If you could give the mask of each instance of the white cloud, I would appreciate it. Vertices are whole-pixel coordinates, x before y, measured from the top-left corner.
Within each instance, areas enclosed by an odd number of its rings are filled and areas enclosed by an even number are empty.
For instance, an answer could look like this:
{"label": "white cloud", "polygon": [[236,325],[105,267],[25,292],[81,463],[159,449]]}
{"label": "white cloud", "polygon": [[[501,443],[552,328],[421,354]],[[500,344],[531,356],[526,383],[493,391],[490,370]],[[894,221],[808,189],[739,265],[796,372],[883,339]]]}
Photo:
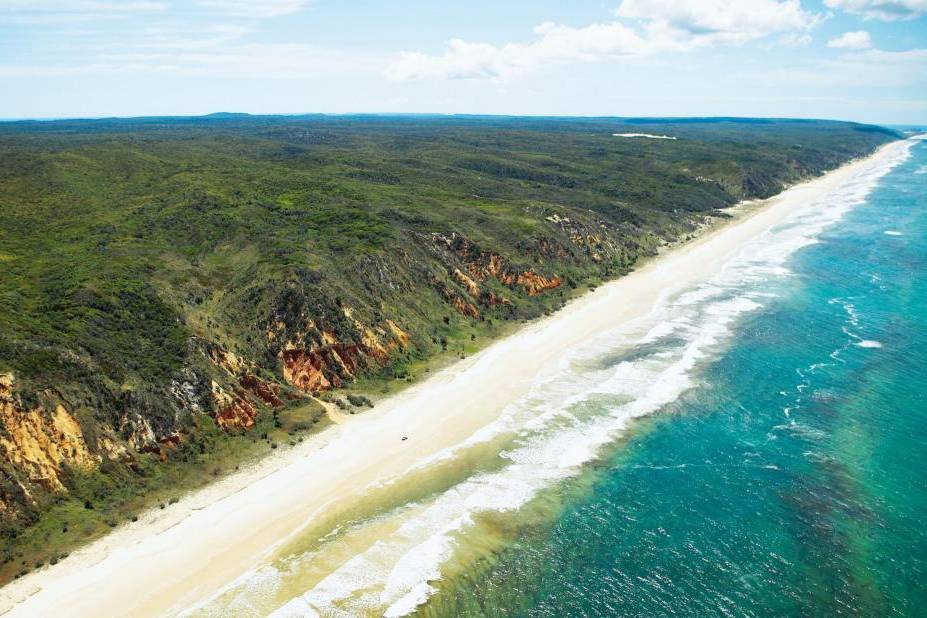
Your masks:
{"label": "white cloud", "polygon": [[850,13],[861,15],[867,19],[878,19],[888,21],[916,18],[927,11],[927,0],[824,0],[825,5],[830,8],[843,10]]}
{"label": "white cloud", "polygon": [[132,13],[164,11],[168,6],[163,2],[149,1],[144,0],[123,2],[102,0],[0,0],[0,13],[29,13],[40,14],[44,13],[65,14],[98,13],[96,14],[119,13],[126,14]]}
{"label": "white cloud", "polygon": [[767,48],[779,47],[788,48],[800,48],[809,46],[813,40],[811,34],[807,32],[789,32],[781,35],[775,38]]}
{"label": "white cloud", "polygon": [[148,27],[143,29],[122,45],[108,44],[93,48],[99,51],[112,50],[118,48],[151,50],[149,49],[182,50],[215,48],[237,40],[251,32],[249,28],[236,25],[219,24],[202,28],[164,27]]}
{"label": "white cloud", "polygon": [[306,79],[350,73],[360,75],[378,70],[374,58],[341,50],[320,48],[315,46],[300,44],[246,44],[236,43],[203,49],[196,45],[144,46],[126,52],[98,54],[92,62],[68,65],[0,65],[0,77],[70,76],[135,74],[170,75],[189,77],[223,77],[241,79]]}
{"label": "white cloud", "polygon": [[833,59],[826,59],[793,67],[784,67],[758,75],[743,75],[744,80],[761,78],[766,83],[778,83],[787,88],[840,88],[877,87],[881,88],[908,87],[919,87],[927,83],[927,49],[914,49],[902,51],[887,51],[876,49],[848,51]]}
{"label": "white cloud", "polygon": [[393,79],[442,78],[488,78],[507,77],[538,68],[546,63],[570,59],[577,60],[592,60],[604,57],[616,57],[643,53],[648,46],[654,46],[656,42],[648,42],[632,29],[616,22],[607,24],[596,24],[582,28],[573,28],[547,22],[535,28],[536,40],[529,43],[511,43],[501,46],[483,43],[473,43],[457,39],[449,41],[443,54],[435,56],[414,52],[401,52],[398,57],[387,69],[387,76]]}
{"label": "white cloud", "polygon": [[193,5],[204,13],[224,16],[258,18],[267,18],[295,13],[307,6],[311,0],[198,0],[192,3],[179,0],[0,0],[0,15],[8,15],[57,16],[62,19],[67,16],[147,13],[151,12],[188,13]]}
{"label": "white cloud", "polygon": [[697,35],[714,36],[717,43],[743,43],[775,33],[793,30],[809,29],[820,21],[820,16],[802,10],[799,0],[623,0],[616,11],[618,17],[667,24],[671,27]]}
{"label": "white cloud", "polygon": [[860,31],[847,32],[842,35],[827,42],[827,48],[846,49],[866,49],[871,47],[871,38],[867,31],[860,30]]}
{"label": "white cloud", "polygon": [[623,0],[616,11],[617,21],[577,27],[546,23],[534,28],[535,39],[529,42],[498,45],[451,39],[441,55],[404,51],[387,67],[386,76],[396,80],[428,78],[446,79],[467,78],[502,78],[537,69],[547,64],[565,61],[586,61],[674,52],[686,52],[697,48],[721,45],[739,45],[774,34],[786,33],[799,34],[790,41],[805,42],[801,35],[819,23],[822,17],[802,10],[797,0]]}
{"label": "white cloud", "polygon": [[118,1],[93,0],[0,0],[0,21],[4,24],[47,29],[81,23],[121,20],[126,20],[136,17],[147,17],[168,11],[167,3],[145,0],[117,2]]}
{"label": "white cloud", "polygon": [[832,71],[840,67],[848,79],[850,85],[853,79],[878,85],[911,86],[927,84],[927,49],[915,49],[900,51],[888,51],[875,49],[846,53],[836,61],[825,63]]}
{"label": "white cloud", "polygon": [[49,30],[75,22],[94,22],[106,18],[123,20],[118,29],[88,28],[77,37],[74,27],[62,32],[72,56],[60,56],[48,63],[0,65],[0,76],[112,74],[135,73],[236,77],[308,77],[327,73],[331,67],[361,71],[382,70],[383,60],[377,65],[368,57],[363,64],[354,61],[358,54],[300,44],[258,44],[245,38],[258,25],[252,21],[247,28],[236,17],[264,18],[290,13],[308,5],[310,0],[198,0],[194,2],[134,0],[0,0],[0,19]]}
{"label": "white cloud", "polygon": [[201,0],[196,4],[226,15],[262,18],[276,17],[297,12],[309,4],[309,0]]}

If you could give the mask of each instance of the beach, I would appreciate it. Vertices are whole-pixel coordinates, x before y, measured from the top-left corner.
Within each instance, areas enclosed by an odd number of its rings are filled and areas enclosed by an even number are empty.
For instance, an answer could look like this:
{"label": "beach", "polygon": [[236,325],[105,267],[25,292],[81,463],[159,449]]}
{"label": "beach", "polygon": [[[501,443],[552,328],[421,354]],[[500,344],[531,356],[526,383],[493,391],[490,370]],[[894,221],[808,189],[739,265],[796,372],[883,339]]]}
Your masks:
{"label": "beach", "polygon": [[350,418],[304,442],[161,510],[152,511],[55,565],[30,574],[0,591],[0,610],[11,616],[59,615],[172,615],[204,601],[244,573],[254,569],[312,522],[337,516],[364,499],[370,488],[397,481],[423,461],[460,444],[497,419],[505,408],[531,389],[539,372],[559,360],[566,352],[604,331],[648,315],[669,292],[710,278],[723,266],[726,258],[790,216],[795,210],[840,186],[873,158],[886,157],[899,147],[897,143],[885,146],[869,159],[853,162],[821,177],[796,186],[768,200],[731,208],[732,220],[670,250],[626,276],[606,284],[572,302],[556,314],[533,323],[393,397],[378,403],[372,411]]}

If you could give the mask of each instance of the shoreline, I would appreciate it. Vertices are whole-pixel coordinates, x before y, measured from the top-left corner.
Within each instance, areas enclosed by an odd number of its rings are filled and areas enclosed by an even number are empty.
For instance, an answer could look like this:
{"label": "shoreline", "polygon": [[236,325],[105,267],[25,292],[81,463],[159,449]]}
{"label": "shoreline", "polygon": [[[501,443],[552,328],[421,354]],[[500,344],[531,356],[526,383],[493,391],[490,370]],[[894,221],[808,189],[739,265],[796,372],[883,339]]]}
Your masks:
{"label": "shoreline", "polygon": [[0,590],[0,615],[72,614],[140,615],[171,613],[196,604],[256,565],[303,528],[309,520],[327,517],[362,498],[365,488],[400,477],[421,460],[457,444],[497,418],[505,406],[528,390],[537,372],[565,351],[605,329],[641,317],[657,306],[666,291],[710,277],[724,264],[724,258],[784,219],[799,206],[832,189],[866,163],[903,142],[891,142],[866,158],[850,162],[820,177],[798,184],[767,200],[743,202],[725,211],[734,216],[709,225],[691,241],[664,247],[656,257],[643,261],[630,273],[577,297],[556,314],[534,321],[378,404],[375,409],[329,428],[302,443],[191,494],[163,510],[154,511],[79,550],[58,564],[32,573]]}

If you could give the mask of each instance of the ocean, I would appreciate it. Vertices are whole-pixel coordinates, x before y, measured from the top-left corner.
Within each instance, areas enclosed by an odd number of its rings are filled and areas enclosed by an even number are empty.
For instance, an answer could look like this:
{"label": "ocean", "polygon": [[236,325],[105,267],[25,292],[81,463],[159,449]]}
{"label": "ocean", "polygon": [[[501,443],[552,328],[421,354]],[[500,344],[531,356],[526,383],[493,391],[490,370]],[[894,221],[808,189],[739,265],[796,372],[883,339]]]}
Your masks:
{"label": "ocean", "polygon": [[914,139],[892,146],[892,153],[864,168],[843,186],[812,202],[731,257],[720,273],[702,284],[669,292],[652,314],[594,338],[539,375],[534,390],[464,445],[430,459],[404,481],[372,491],[366,504],[338,521],[316,523],[279,548],[269,564],[240,578],[192,615],[583,616],[924,615],[927,600],[927,275],[927,142]]}

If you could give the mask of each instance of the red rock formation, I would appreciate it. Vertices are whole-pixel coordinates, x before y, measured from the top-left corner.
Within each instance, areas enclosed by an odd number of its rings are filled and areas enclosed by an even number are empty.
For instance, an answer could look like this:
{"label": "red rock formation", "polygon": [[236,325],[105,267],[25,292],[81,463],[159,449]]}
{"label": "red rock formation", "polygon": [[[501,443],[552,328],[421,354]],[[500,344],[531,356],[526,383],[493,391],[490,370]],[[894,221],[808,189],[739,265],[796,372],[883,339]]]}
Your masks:
{"label": "red rock formation", "polygon": [[436,282],[437,289],[444,298],[447,301],[462,315],[475,318],[479,317],[479,311],[475,305],[461,297],[452,289],[440,282]]}
{"label": "red rock formation", "polygon": [[333,387],[333,383],[324,374],[325,361],[319,352],[301,349],[284,350],[281,354],[283,366],[283,377],[290,384],[304,391],[316,394],[329,390]]}
{"label": "red rock formation", "polygon": [[223,348],[217,344],[208,344],[208,353],[213,363],[225,370],[230,375],[235,376],[239,375],[248,369],[251,364],[239,356]]}
{"label": "red rock formation", "polygon": [[497,294],[492,291],[485,291],[480,298],[480,303],[484,305],[484,306],[493,307],[497,305],[509,306],[513,303],[506,298]]}
{"label": "red rock formation", "polygon": [[247,374],[240,377],[238,381],[240,386],[254,395],[266,404],[274,407],[283,405],[283,401],[279,398],[279,385],[266,382],[257,377],[252,374]]}
{"label": "red rock formation", "polygon": [[466,262],[466,267],[473,277],[481,281],[485,280],[489,278],[494,278],[506,285],[511,285],[514,280],[514,276],[507,271],[507,261],[501,255],[488,252],[481,252],[476,260]]}
{"label": "red rock formation", "polygon": [[516,276],[515,281],[525,289],[529,296],[534,296],[549,290],[562,286],[562,281],[560,277],[555,276],[551,278],[546,278],[530,271],[524,271]]}
{"label": "red rock formation", "polygon": [[[410,341],[410,336],[391,320],[387,319],[384,326],[368,326],[354,316],[354,310],[347,306],[341,306],[344,315],[354,326],[351,344],[340,340],[338,333],[324,327],[317,327],[314,320],[303,314],[299,323],[289,325],[289,330],[292,334],[278,354],[282,367],[283,378],[289,384],[305,392],[315,395],[341,386],[345,381],[353,381],[361,371],[368,367],[387,364],[394,350],[407,348]],[[287,324],[272,328],[282,335],[287,331]]]}
{"label": "red rock formation", "polygon": [[461,314],[468,317],[477,318],[479,317],[479,311],[475,305],[463,299],[458,296],[454,296],[451,301],[456,310]]}
{"label": "red rock formation", "polygon": [[167,461],[169,453],[177,447],[183,441],[183,436],[178,430],[164,437],[152,444],[146,445],[141,451],[159,455],[159,460],[163,463]]}
{"label": "red rock formation", "polygon": [[470,295],[475,298],[478,298],[480,294],[480,289],[477,283],[459,269],[455,268],[453,271],[453,277],[466,287]]}
{"label": "red rock formation", "polygon": [[[437,245],[442,247],[463,263],[469,275],[456,268],[451,272],[456,279],[466,286],[473,297],[479,298],[479,287],[476,282],[494,279],[509,287],[520,286],[531,296],[562,286],[562,279],[557,276],[548,278],[532,271],[517,271],[512,269],[507,259],[496,253],[477,249],[474,245],[462,237],[454,234],[449,238],[435,233],[432,238]],[[452,297],[447,298],[460,312],[461,309]],[[550,247],[544,246],[548,252],[553,251]]]}
{"label": "red rock formation", "polygon": [[218,425],[226,430],[233,429],[245,430],[254,426],[257,412],[255,406],[249,401],[245,392],[239,390],[231,395],[213,380],[212,385],[212,393],[215,410],[214,417]]}
{"label": "red rock formation", "polygon": [[342,386],[344,380],[353,380],[360,369],[367,365],[367,359],[386,360],[385,351],[360,344],[347,344],[338,342],[312,349],[286,349],[281,352],[284,378],[288,383],[304,391],[315,394]]}
{"label": "red rock formation", "polygon": [[234,389],[234,393],[230,394],[217,383],[213,382],[212,391],[214,410],[213,416],[219,426],[225,429],[245,430],[254,426],[257,410],[249,395],[253,395],[259,401],[272,406],[284,405],[279,396],[279,386],[262,380],[252,373],[253,364],[216,344],[208,344],[208,354],[213,363],[231,376],[237,378],[239,388]]}

